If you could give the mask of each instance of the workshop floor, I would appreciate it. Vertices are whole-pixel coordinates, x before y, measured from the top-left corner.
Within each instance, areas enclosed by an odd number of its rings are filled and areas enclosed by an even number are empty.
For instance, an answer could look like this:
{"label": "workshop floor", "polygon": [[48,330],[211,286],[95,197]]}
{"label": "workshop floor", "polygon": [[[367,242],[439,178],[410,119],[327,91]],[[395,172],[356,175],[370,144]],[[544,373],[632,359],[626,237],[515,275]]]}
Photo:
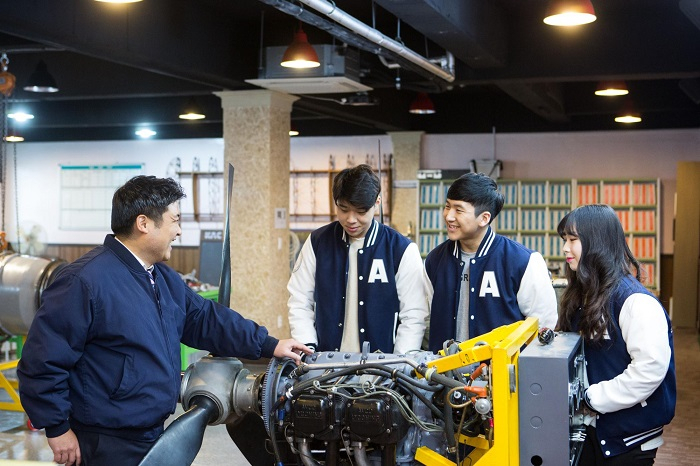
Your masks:
{"label": "workshop floor", "polygon": [[[664,435],[665,444],[659,449],[656,462],[656,466],[700,466],[700,422],[700,389],[700,346],[697,332],[690,329],[676,329],[674,333],[678,397],[675,417],[671,424],[665,428]],[[33,432],[26,428],[26,414],[6,411],[0,411],[0,466],[13,466],[13,460],[27,460],[51,462],[53,456],[49,448],[43,431]],[[228,436],[225,426],[220,425],[207,428],[201,449],[192,466],[203,466],[232,464],[244,466],[249,464]],[[182,411],[178,411],[174,416],[179,415]]]}
{"label": "workshop floor", "polygon": [[[0,411],[0,466],[13,466],[14,461],[3,461],[7,460],[24,460],[52,462],[53,456],[43,431],[33,432],[26,427],[27,416],[23,413],[16,413],[5,411]],[[224,425],[210,426],[206,429],[202,447],[192,466],[230,465],[249,465],[236,446],[231,440]],[[182,413],[181,407],[172,418]]]}

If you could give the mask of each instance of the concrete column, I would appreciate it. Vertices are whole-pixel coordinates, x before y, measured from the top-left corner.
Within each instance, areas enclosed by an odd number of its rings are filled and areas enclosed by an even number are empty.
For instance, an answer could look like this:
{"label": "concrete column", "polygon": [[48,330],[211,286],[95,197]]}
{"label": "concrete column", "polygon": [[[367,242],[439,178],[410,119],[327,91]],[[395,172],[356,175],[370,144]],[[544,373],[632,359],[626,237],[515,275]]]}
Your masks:
{"label": "concrete column", "polygon": [[251,90],[247,91],[228,91],[216,93],[221,99],[223,111],[224,159],[224,179],[227,184],[229,162],[235,169],[230,215],[231,271],[231,307],[247,317],[267,327],[271,335],[285,339],[290,335],[287,318],[287,294],[286,286],[289,276],[289,226],[288,222],[290,147],[289,134],[291,107],[297,97],[269,90]]}
{"label": "concrete column", "polygon": [[410,226],[412,240],[415,240],[418,218],[418,199],[416,174],[420,166],[423,132],[388,132],[392,139],[394,162],[394,170],[393,177],[394,181],[392,210],[391,215],[391,224],[399,232],[407,234]]}

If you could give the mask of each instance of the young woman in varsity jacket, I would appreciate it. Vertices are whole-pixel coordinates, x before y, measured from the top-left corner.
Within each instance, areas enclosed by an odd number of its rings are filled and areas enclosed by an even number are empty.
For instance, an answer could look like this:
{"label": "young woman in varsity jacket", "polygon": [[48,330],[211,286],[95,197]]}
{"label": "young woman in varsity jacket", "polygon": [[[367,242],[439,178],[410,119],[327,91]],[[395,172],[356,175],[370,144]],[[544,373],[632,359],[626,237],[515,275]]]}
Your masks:
{"label": "young woman in varsity jacket", "polygon": [[575,209],[564,217],[558,227],[558,233],[565,241],[563,249],[567,261],[566,274],[569,283],[562,296],[562,309],[558,329],[578,332],[583,336],[588,380],[585,402],[592,415],[579,464],[583,466],[593,465],[618,466],[625,465],[644,466],[653,464],[658,447],[662,444],[662,428],[673,419],[676,396],[675,371],[671,322],[661,304],[640,282],[640,265],[628,247],[621,224],[614,210],[606,205],[587,205]]}
{"label": "young woman in varsity jacket", "polygon": [[365,341],[370,343],[370,351],[379,350],[386,353],[403,353],[420,348],[424,333],[429,310],[426,296],[428,284],[417,245],[393,229],[378,222],[374,218],[380,204],[380,180],[368,165],[363,165],[343,170],[334,178],[332,194],[337,207],[338,220],[318,229],[311,234],[301,250],[288,284],[290,296],[288,303],[291,334],[320,351],[360,352]]}
{"label": "young woman in varsity jacket", "polygon": [[444,342],[452,339],[463,341],[488,332],[500,326],[510,324],[531,316],[539,318],[539,326],[553,328],[557,321],[557,300],[543,255],[494,232],[489,225],[499,213],[504,203],[504,198],[495,181],[482,173],[467,173],[454,181],[448,190],[443,215],[447,229],[448,239],[429,253],[424,265],[432,286],[429,290],[431,310],[428,348],[432,351],[443,349]]}

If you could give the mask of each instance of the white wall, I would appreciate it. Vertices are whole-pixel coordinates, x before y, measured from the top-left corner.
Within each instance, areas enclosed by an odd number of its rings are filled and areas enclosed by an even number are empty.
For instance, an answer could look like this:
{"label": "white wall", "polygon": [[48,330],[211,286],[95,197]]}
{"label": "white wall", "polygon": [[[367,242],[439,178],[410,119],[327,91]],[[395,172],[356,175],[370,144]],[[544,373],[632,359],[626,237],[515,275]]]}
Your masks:
{"label": "white wall", "polygon": [[348,167],[348,155],[352,155],[355,166],[366,162],[366,155],[374,156],[374,165],[377,161],[376,155],[381,148],[381,154],[389,154],[393,152],[391,137],[387,135],[377,136],[331,137],[298,137],[292,138],[290,147],[291,153],[290,168],[299,170],[318,169],[328,169],[331,154],[335,161],[335,168],[342,169]]}
{"label": "white wall", "polygon": [[[540,179],[549,178],[662,178],[662,254],[673,253],[672,235],[673,199],[675,191],[676,165],[677,161],[700,161],[700,129],[687,130],[629,131],[561,133],[424,135],[421,167],[426,168],[461,169],[468,167],[471,159],[497,159],[503,162],[502,178]],[[39,223],[46,229],[48,243],[83,244],[98,244],[102,242],[106,231],[63,231],[59,229],[59,165],[124,164],[144,163],[146,175],[167,176],[170,162],[179,156],[182,171],[191,171],[194,157],[199,158],[201,171],[207,171],[209,158],[215,157],[220,171],[223,158],[223,139],[43,143],[22,143],[16,145],[19,210],[20,225],[26,222]],[[328,169],[329,155],[336,157],[336,168],[345,168],[348,154],[355,155],[354,164],[365,163],[365,154],[389,153],[394,152],[390,136],[295,138],[291,140],[291,169]],[[14,169],[14,144],[8,144],[5,200],[5,228],[10,241],[16,240]],[[183,226],[182,245],[198,245],[200,228],[223,228],[221,224],[201,224],[186,222]],[[192,212],[190,178],[183,178],[182,183],[189,197],[182,207],[183,212]]]}
{"label": "white wall", "polygon": [[[17,237],[16,204],[19,208],[19,226],[34,223],[41,225],[47,233],[46,242],[53,244],[101,244],[107,231],[88,231],[60,230],[59,225],[60,197],[60,165],[109,165],[144,164],[144,174],[163,177],[174,169],[170,163],[180,158],[182,171],[192,171],[192,164],[195,157],[199,158],[201,170],[207,171],[210,156],[216,159],[220,171],[223,159],[223,139],[209,139],[187,140],[77,142],[42,143],[16,143],[17,175],[17,196],[15,196],[14,145],[8,145],[5,199],[5,228],[9,242],[15,242]],[[199,245],[199,224],[183,223],[183,236],[179,240],[181,245]],[[192,212],[191,177],[181,181],[188,197],[182,204],[182,212]],[[203,228],[221,228],[223,224],[202,224]]]}

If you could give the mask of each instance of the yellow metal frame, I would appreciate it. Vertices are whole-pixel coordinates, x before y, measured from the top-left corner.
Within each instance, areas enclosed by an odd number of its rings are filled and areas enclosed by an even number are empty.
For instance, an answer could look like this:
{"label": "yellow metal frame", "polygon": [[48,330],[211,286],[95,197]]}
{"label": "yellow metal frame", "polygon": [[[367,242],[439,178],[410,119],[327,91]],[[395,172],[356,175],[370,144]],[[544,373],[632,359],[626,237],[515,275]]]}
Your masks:
{"label": "yellow metal frame", "polygon": [[[461,465],[480,466],[519,466],[518,395],[518,360],[521,348],[532,341],[537,334],[539,321],[535,318],[527,318],[526,320],[500,327],[488,333],[459,344],[460,351],[455,354],[431,361],[428,366],[436,369],[439,374],[481,361],[490,360],[491,382],[490,388],[493,402],[493,441],[490,442],[482,436],[473,438],[459,434],[458,442],[476,447],[464,460]],[[426,447],[419,447],[414,458],[425,465],[451,466],[456,464]]]}
{"label": "yellow metal frame", "polygon": [[14,360],[0,364],[0,389],[4,389],[8,394],[12,401],[0,401],[0,410],[24,412],[17,390],[18,390],[18,384],[17,380],[11,380],[7,379],[4,373],[6,370],[16,369],[19,360]]}

